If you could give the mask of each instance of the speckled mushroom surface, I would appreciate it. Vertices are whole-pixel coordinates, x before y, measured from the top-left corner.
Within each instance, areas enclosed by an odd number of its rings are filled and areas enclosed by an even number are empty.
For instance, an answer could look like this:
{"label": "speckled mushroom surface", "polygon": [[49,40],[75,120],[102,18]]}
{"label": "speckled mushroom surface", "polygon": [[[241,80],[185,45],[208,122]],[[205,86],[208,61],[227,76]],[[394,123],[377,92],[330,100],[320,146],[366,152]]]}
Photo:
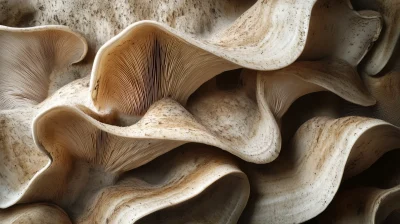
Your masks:
{"label": "speckled mushroom surface", "polygon": [[399,39],[400,5],[397,0],[113,0],[71,0],[0,0],[0,223],[78,223],[175,223],[221,224],[230,223],[400,223],[400,182],[396,159],[400,159],[400,94]]}

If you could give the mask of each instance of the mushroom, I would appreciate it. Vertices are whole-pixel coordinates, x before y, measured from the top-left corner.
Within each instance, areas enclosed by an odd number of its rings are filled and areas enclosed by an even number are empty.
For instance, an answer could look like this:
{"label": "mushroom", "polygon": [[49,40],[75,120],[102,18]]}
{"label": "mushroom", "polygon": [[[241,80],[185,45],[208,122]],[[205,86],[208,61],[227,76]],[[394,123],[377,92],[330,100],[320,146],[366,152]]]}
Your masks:
{"label": "mushroom", "polygon": [[400,44],[397,48],[398,50],[394,54],[384,69],[379,75],[375,76],[370,76],[366,75],[363,77],[366,86],[373,96],[377,99],[377,104],[372,108],[372,116],[377,117],[375,118],[383,119],[395,125],[400,126],[400,114],[399,116],[400,109],[399,105],[400,87],[400,60],[399,56],[400,48]]}
{"label": "mushroom", "polygon": [[[76,212],[74,216],[77,223],[111,222],[116,223],[182,223],[192,222],[203,223],[236,223],[246,204],[249,194],[249,187],[246,175],[239,170],[231,158],[225,154],[209,147],[188,145],[183,149],[175,150],[163,156],[140,168],[127,173],[113,185],[100,190],[86,200],[80,200],[86,205],[81,209],[82,205],[76,204],[72,207]],[[225,190],[229,187],[229,191]]]}
{"label": "mushroom", "polygon": [[0,210],[0,217],[1,223],[6,224],[14,224],[18,223],[25,224],[33,223],[50,224],[56,223],[63,224],[72,224],[67,214],[63,210],[56,206],[51,204],[43,203],[36,203],[32,204],[16,205],[7,209]]}
{"label": "mushroom", "polygon": [[[267,163],[272,161],[278,156],[281,145],[281,139],[279,127],[280,120],[293,101],[301,96],[313,92],[330,90],[345,99],[363,105],[373,105],[375,101],[364,87],[355,70],[345,62],[337,60],[337,61],[322,60],[313,62],[297,62],[283,69],[270,72],[257,72],[246,69],[242,74],[244,86],[235,90],[224,91],[217,88],[214,80],[199,90],[189,101],[187,107],[196,119],[215,136],[231,148],[237,147],[242,154],[238,157],[254,163]],[[223,149],[228,148],[213,144]]]}
{"label": "mushroom", "polygon": [[[119,222],[123,220],[134,222],[140,219],[151,220],[163,217],[169,222],[174,223],[182,218],[180,212],[186,210],[184,218],[189,220],[194,218],[215,223],[236,223],[246,204],[249,194],[249,187],[247,177],[236,166],[232,158],[215,149],[210,149],[205,146],[185,146],[186,149],[176,150],[140,168],[124,174],[123,170],[112,170],[114,161],[102,164],[95,158],[91,160],[85,158],[84,148],[79,152],[73,145],[69,148],[75,152],[50,152],[52,163],[46,172],[56,172],[62,169],[67,170],[65,179],[57,175],[56,184],[63,189],[57,189],[59,194],[47,199],[52,201],[66,209],[71,215],[72,220],[77,223],[83,223],[104,222],[108,220],[112,222]],[[57,188],[43,174],[39,178],[42,187],[50,184],[50,188]],[[107,143],[118,149],[130,143],[119,140],[119,144]],[[29,190],[36,193],[41,191],[40,186],[33,184]],[[105,160],[111,155],[100,149],[96,154],[102,155]],[[225,191],[227,186],[234,186],[229,193]],[[59,144],[66,144],[74,142],[58,141]],[[130,160],[125,160],[123,165],[128,164]],[[150,149],[148,143],[144,144]],[[71,130],[65,130],[66,134]],[[81,135],[78,131],[75,135]],[[124,157],[118,157],[119,161]],[[207,200],[211,197],[215,200]],[[98,142],[98,146],[103,143]],[[125,155],[122,151],[120,155]]]}
{"label": "mushroom", "polygon": [[359,64],[372,45],[378,38],[382,28],[381,19],[380,14],[374,11],[364,10],[366,11],[357,11],[353,10],[350,0],[323,0],[317,2],[312,10],[309,33],[308,34],[305,48],[300,57],[300,60],[319,60],[325,58],[336,58],[345,61],[354,67]]}
{"label": "mushroom", "polygon": [[4,26],[0,26],[0,80],[0,109],[12,109],[26,107],[31,107],[43,101],[49,94],[49,90],[52,90],[62,78],[57,77],[62,73],[60,70],[83,59],[87,51],[87,46],[84,38],[63,26],[45,26],[29,28],[13,28]]}
{"label": "mushroom", "polygon": [[[290,92],[292,87],[287,88],[282,84],[277,83],[282,89],[275,88],[265,89],[266,84],[272,76],[271,83],[275,82],[272,75],[258,75],[256,87],[252,82],[253,76],[248,74],[249,84],[241,90],[233,92],[227,91],[211,90],[212,81],[196,93],[197,97],[193,97],[187,108],[192,114],[176,102],[170,99],[163,99],[153,104],[147,112],[137,123],[124,127],[106,124],[90,109],[80,106],[72,106],[63,105],[44,110],[34,119],[33,133],[37,146],[44,151],[49,152],[54,161],[53,166],[65,166],[62,158],[78,157],[87,162],[95,163],[102,166],[107,172],[122,173],[140,166],[169,151],[178,146],[188,142],[197,142],[215,146],[227,151],[247,161],[255,163],[265,163],[273,161],[279,155],[280,145],[280,134],[274,115],[270,111],[271,104],[266,98],[270,95],[281,93]],[[276,76],[288,79],[300,80],[298,85],[308,85],[322,89],[319,85],[332,89],[345,98],[362,103],[370,103],[374,102],[360,87],[358,76],[354,76],[355,72],[343,73],[332,81],[326,78],[329,74],[310,69],[300,69],[296,66],[289,69],[278,70],[284,73]],[[293,93],[294,99],[298,97],[299,93]],[[298,76],[291,74],[295,69]],[[332,70],[339,69],[333,64]],[[232,116],[226,117],[228,111]],[[250,95],[256,95],[254,100]],[[250,90],[255,91],[249,95]],[[291,101],[285,102],[290,105]],[[310,63],[299,63],[307,65]]]}
{"label": "mushroom", "polygon": [[[356,224],[379,223],[384,223],[391,213],[400,208],[398,202],[400,199],[400,185],[389,189],[382,189],[371,187],[361,187],[353,189],[349,189],[338,193],[332,203],[324,213],[318,218],[322,222],[329,221],[331,223],[352,223]],[[395,221],[390,223],[396,223],[400,220]]]}
{"label": "mushroom", "polygon": [[[268,70],[274,70],[289,65],[299,56],[303,60],[331,60],[332,65],[338,61],[344,67],[342,71],[354,69],[364,56],[370,46],[377,38],[381,29],[381,22],[379,14],[371,11],[365,12],[355,12],[347,1],[338,1],[324,0],[316,4],[312,11],[310,26],[311,33],[307,37],[306,43],[302,38],[296,54],[290,54],[291,60],[276,60],[278,64],[268,63],[275,57],[267,57],[263,49],[274,43],[275,37],[268,35],[274,32],[273,28],[267,31],[261,28],[250,39],[253,45],[262,40],[257,46],[257,50],[246,42],[248,38],[247,29],[243,30],[244,25],[236,26],[235,24],[245,24],[253,22],[254,14],[265,16],[273,16],[274,11],[287,6],[284,0],[279,2],[266,13],[258,10],[270,6],[268,2],[266,7],[259,1],[229,28],[209,41],[188,37],[158,23],[146,21],[133,24],[103,46],[97,55],[94,63],[91,80],[91,92],[94,105],[101,111],[112,111],[124,116],[142,116],[152,103],[164,97],[170,97],[185,106],[189,95],[202,84],[221,72],[242,66],[255,69]],[[328,36],[337,48],[320,46]],[[274,54],[274,49],[281,49],[278,56],[286,57],[285,51],[275,45],[272,50],[268,50],[269,55]],[[335,17],[339,14],[344,23],[337,25]],[[293,44],[285,44],[286,39],[278,43],[290,49]],[[328,32],[318,32],[329,26],[333,28]],[[285,30],[280,32],[276,37],[293,28],[286,26]],[[256,57],[265,61],[251,61]],[[343,35],[333,35],[329,33],[339,33]],[[304,5],[297,10],[304,10]],[[332,5],[332,10],[325,9]],[[371,105],[371,101],[363,104]],[[302,31],[300,36],[307,34]],[[290,18],[291,12],[286,14]],[[246,44],[239,44],[240,40]],[[301,54],[305,43],[305,50]],[[261,43],[266,44],[259,48]],[[358,42],[354,45],[356,37]],[[358,27],[359,23],[364,26]],[[110,93],[109,89],[115,90]]]}
{"label": "mushroom", "polygon": [[324,222],[328,220],[333,223],[396,223],[399,221],[397,213],[400,208],[399,202],[400,196],[400,184],[398,163],[399,159],[399,150],[395,150],[387,153],[369,168],[360,174],[352,178],[345,182],[332,202],[324,212],[315,219]]}
{"label": "mushroom", "polygon": [[110,116],[103,117],[83,105],[75,105],[70,102],[77,98],[72,98],[67,91],[75,94],[80,91],[73,90],[72,86],[88,86],[78,80],[62,88],[43,103],[52,105],[51,101],[60,102],[61,96],[71,99],[53,107],[46,108],[33,119],[33,135],[36,145],[52,159],[51,163],[46,170],[37,173],[37,178],[23,194],[23,201],[50,200],[63,207],[72,209],[77,206],[75,201],[80,200],[82,204],[87,201],[85,195],[113,185],[123,173],[138,167],[146,163],[178,146],[191,141],[202,141],[209,144],[220,144],[217,138],[212,135],[185,110],[181,105],[170,99],[164,99],[156,102],[136,124],[124,128],[105,123],[115,123]]}
{"label": "mushroom", "polygon": [[[52,162],[52,158],[49,157],[48,153],[37,148],[33,139],[31,127],[35,116],[42,110],[60,105],[76,105],[85,101],[83,96],[86,96],[87,102],[91,102],[87,94],[89,81],[86,77],[86,84],[85,79],[76,81],[62,88],[49,98],[40,104],[29,108],[20,108],[9,110],[0,110],[0,126],[2,131],[0,133],[1,150],[0,157],[0,186],[6,190],[0,192],[0,208],[6,208],[18,202],[26,202],[34,199],[45,200],[46,198],[59,193],[52,191],[58,188],[55,186],[63,185],[53,175],[57,176],[61,173],[56,173],[46,174],[46,171]],[[41,183],[40,178],[44,175],[50,175],[50,178],[54,183],[50,186],[45,183]],[[39,187],[33,191],[30,190],[32,184],[39,184]]]}
{"label": "mushroom", "polygon": [[367,10],[374,10],[380,12],[382,15],[384,25],[382,33],[377,41],[371,50],[368,54],[365,61],[362,65],[362,69],[363,73],[370,75],[377,75],[385,67],[392,55],[392,54],[396,52],[396,47],[399,43],[398,41],[400,37],[400,5],[397,0],[351,0],[356,9]]}
{"label": "mushroom", "polygon": [[241,220],[245,223],[296,223],[308,220],[322,212],[328,205],[333,198],[343,177],[348,178],[359,173],[367,168],[386,152],[400,146],[400,129],[381,120],[359,117],[347,117],[336,119],[320,117],[310,120],[303,124],[296,133],[288,149],[284,149],[276,161],[262,166],[256,165],[242,164],[250,181],[252,196]]}
{"label": "mushroom", "polygon": [[[226,144],[226,140],[217,139],[210,134],[210,132],[204,131],[204,127],[194,122],[193,125],[198,127],[198,135],[203,137],[199,139],[194,135],[184,135],[176,137],[171,136],[169,137],[162,136],[162,138],[172,138],[176,142],[171,142],[170,146],[165,147],[161,150],[150,156],[145,154],[144,159],[140,157],[135,158],[140,162],[136,163],[132,162],[134,165],[128,168],[134,168],[147,162],[159,155],[168,151],[175,147],[188,141],[200,142],[220,147],[247,160],[258,163],[264,163],[272,160],[276,157],[280,147],[279,143],[271,149],[264,150],[264,156],[258,156],[257,153],[246,151],[242,152],[237,149],[240,147],[233,144]],[[48,108],[64,104],[70,105],[84,103],[82,104],[87,104],[83,99],[85,99],[84,95],[85,83],[84,78],[83,80],[75,82],[57,92],[48,100],[47,100],[38,106],[39,111],[46,111]],[[43,197],[39,192],[33,192],[35,191],[27,192],[23,191],[25,194],[19,193],[20,197],[24,197],[23,201],[28,201],[38,197]],[[263,146],[263,141],[256,140],[251,142],[247,146]],[[56,174],[52,171],[47,171],[51,174],[41,174],[44,179]],[[44,190],[48,193],[46,197],[52,197],[51,195],[60,193],[50,193],[47,187],[40,188]],[[267,139],[267,143],[271,141],[269,138],[262,135],[260,136]],[[37,170],[31,169],[37,174],[42,173]],[[40,178],[36,182],[40,183],[41,177],[37,177]],[[277,128],[272,130],[279,132]],[[89,109],[91,108],[90,103],[88,103]],[[60,175],[61,179],[65,175]],[[277,142],[274,138],[271,140]],[[30,117],[35,115],[29,114]],[[142,151],[146,148],[143,146]],[[63,172],[67,172],[64,168]],[[46,181],[42,181],[43,183],[47,183]],[[193,118],[188,117],[189,120]],[[268,152],[270,151],[275,152],[275,153]],[[63,100],[64,96],[66,100]],[[39,167],[43,167],[43,163],[42,165]],[[48,163],[46,166],[50,166]],[[39,143],[39,145],[43,143]]]}
{"label": "mushroom", "polygon": [[[330,91],[350,102],[364,106],[371,106],[376,102],[364,87],[357,73],[356,67],[379,36],[382,26],[379,13],[371,11],[353,11],[349,0],[274,0],[229,4],[227,0],[217,1],[193,1],[195,17],[180,16],[191,7],[167,17],[180,3],[172,1],[147,3],[149,7],[140,8],[144,15],[127,19],[124,23],[142,17],[158,20],[136,22],[101,47],[95,59],[91,76],[58,88],[71,79],[71,65],[81,60],[87,52],[86,42],[82,37],[61,26],[51,26],[19,29],[0,26],[0,146],[0,190],[0,219],[19,218],[42,222],[48,221],[50,212],[56,214],[56,222],[72,222],[60,208],[47,204],[33,204],[39,201],[48,201],[66,210],[74,223],[93,223],[124,222],[155,223],[162,222],[237,223],[249,197],[250,187],[246,174],[240,170],[234,155],[243,160],[239,163],[248,175],[252,186],[252,196],[241,221],[245,223],[289,223],[306,221],[322,212],[333,199],[342,179],[353,177],[369,167],[385,152],[399,147],[400,130],[387,122],[371,118],[349,117],[335,119],[318,117],[307,122],[298,130],[290,146],[278,157],[281,147],[280,120],[292,103],[305,94],[320,91]],[[243,84],[231,89],[220,89],[214,77],[223,72],[243,67]],[[373,190],[369,200],[396,200],[398,195],[396,187],[389,190]],[[101,34],[92,44],[120,28],[109,28],[99,21]],[[377,106],[378,111],[391,111],[387,117],[396,121],[394,110],[385,102]],[[195,18],[203,18],[206,9],[218,18],[192,22]],[[381,100],[387,91],[377,90],[371,94]],[[171,150],[190,142],[201,143],[206,145],[188,144],[179,149]],[[366,79],[369,90],[378,89]],[[371,203],[371,212],[375,212],[379,205]],[[391,63],[379,62],[391,70]],[[391,74],[381,80],[393,80]],[[114,6],[105,13],[114,12]],[[34,203],[20,206],[16,203]],[[16,214],[21,210],[25,217]]]}
{"label": "mushroom", "polygon": [[184,105],[190,95],[202,84],[223,71],[231,70],[241,66],[255,69],[270,70],[278,69],[287,66],[296,60],[303,50],[308,29],[309,19],[315,0],[295,1],[289,4],[287,0],[263,1],[259,0],[237,20],[214,35],[210,35],[206,38],[188,35],[159,23],[150,21],[142,21],[133,24],[102,46],[96,56],[92,71],[90,88],[94,105],[101,111],[114,111],[126,115],[142,116],[152,103],[164,97],[170,97]]}
{"label": "mushroom", "polygon": [[[83,58],[86,52],[86,43],[82,37],[63,26],[47,26],[32,28],[13,28],[0,26],[0,106],[0,125],[1,129],[0,136],[0,189],[0,208],[6,208],[21,200],[23,194],[38,174],[50,164],[50,158],[35,147],[30,130],[32,119],[44,103],[40,103],[48,96],[50,86],[57,86],[57,77],[65,67]],[[63,104],[64,100],[52,102]],[[46,186],[41,190],[46,191]],[[71,87],[71,91],[76,90]]]}
{"label": "mushroom", "polygon": [[360,79],[356,70],[349,64],[345,61],[338,59],[327,59],[315,61],[300,61],[280,70],[268,72],[258,72],[259,85],[263,85],[264,92],[260,92],[275,116],[279,120],[295,100],[304,95],[315,92],[324,91],[329,91],[352,103],[364,106],[371,106],[377,102],[370,95]]}

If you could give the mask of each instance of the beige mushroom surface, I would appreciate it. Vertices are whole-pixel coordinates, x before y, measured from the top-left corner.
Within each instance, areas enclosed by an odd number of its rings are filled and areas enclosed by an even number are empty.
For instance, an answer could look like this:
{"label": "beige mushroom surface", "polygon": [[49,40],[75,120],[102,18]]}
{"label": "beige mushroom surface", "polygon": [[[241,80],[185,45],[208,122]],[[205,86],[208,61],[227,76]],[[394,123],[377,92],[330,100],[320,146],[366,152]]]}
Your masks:
{"label": "beige mushroom surface", "polygon": [[357,117],[346,117],[337,119],[318,117],[308,121],[302,125],[296,133],[289,148],[283,150],[277,160],[269,164],[261,166],[244,164],[245,169],[250,181],[252,196],[242,218],[243,223],[299,223],[313,218],[325,209],[332,200],[343,178],[348,178],[359,173],[367,168],[386,152],[400,147],[400,129],[383,121],[369,118]]}
{"label": "beige mushroom surface", "polygon": [[342,192],[339,192],[333,202],[327,210],[320,218],[321,222],[328,220],[333,223],[384,223],[391,213],[399,209],[398,201],[400,196],[400,187],[397,186],[389,189],[382,189],[370,187],[362,187],[346,190]]}
{"label": "beige mushroom surface", "polygon": [[378,38],[381,32],[382,26],[380,14],[374,11],[369,10],[355,11],[352,6],[349,0],[321,0],[316,3],[312,11],[310,23],[310,27],[305,48],[301,56],[301,60],[316,60],[328,57],[337,58],[347,62],[352,66],[358,65],[369,49]]}
{"label": "beige mushroom surface", "polygon": [[351,0],[357,10],[373,10],[381,13],[383,19],[384,25],[382,33],[368,55],[362,66],[362,71],[369,75],[377,75],[390,61],[392,54],[396,54],[396,45],[399,45],[400,31],[400,3],[396,0]]}
{"label": "beige mushroom surface", "polygon": [[56,206],[51,204],[41,203],[35,203],[31,204],[17,205],[4,210],[0,210],[0,217],[1,223],[8,224],[34,224],[38,223],[45,224],[51,224],[55,223],[64,224],[72,224],[72,223],[67,214],[63,210]]}
{"label": "beige mushroom surface", "polygon": [[206,38],[191,36],[154,21],[143,21],[135,23],[128,27],[101,47],[96,55],[93,66],[90,89],[94,103],[99,110],[115,110],[126,115],[143,115],[152,103],[164,97],[171,97],[184,105],[190,95],[205,82],[221,72],[234,69],[240,66],[254,69],[273,70],[284,67],[294,62],[300,55],[305,45],[309,24],[310,14],[315,1],[310,0],[289,2],[289,1],[258,1],[234,22],[220,31]]}
{"label": "beige mushroom surface", "polygon": [[0,91],[0,109],[4,110],[28,107],[38,104],[49,96],[49,92],[59,85],[60,80],[59,76],[68,65],[81,61],[86,54],[87,50],[86,40],[78,34],[73,32],[66,26],[44,26],[28,28],[16,28],[0,26]]}
{"label": "beige mushroom surface", "polygon": [[76,216],[77,223],[109,222],[122,223],[185,223],[195,221],[199,223],[236,223],[247,202],[250,190],[246,175],[240,171],[230,156],[207,146],[186,145],[183,149],[177,149],[140,168],[126,174],[113,185],[102,189],[85,202],[84,210],[75,204],[73,209],[77,211]]}
{"label": "beige mushroom surface", "polygon": [[[50,164],[50,158],[35,146],[33,140],[31,132],[31,123],[39,108],[48,106],[48,103],[42,103],[48,96],[51,86],[57,86],[57,79],[53,77],[59,76],[59,71],[83,58],[87,50],[86,41],[79,35],[62,26],[48,26],[29,28],[12,28],[0,26],[0,76],[1,80],[0,101],[1,132],[0,175],[0,207],[5,208],[20,200],[26,190],[39,173]],[[64,104],[62,100],[56,100],[51,104]],[[74,88],[68,90],[74,92]],[[83,97],[78,101],[82,102]],[[46,192],[45,187],[42,192]]]}
{"label": "beige mushroom surface", "polygon": [[373,107],[373,111],[374,116],[392,123],[398,126],[400,125],[400,115],[399,117],[400,109],[399,105],[400,85],[400,44],[395,52],[392,56],[388,63],[378,76],[367,76],[363,77],[366,86],[371,94],[377,101],[376,105]]}
{"label": "beige mushroom surface", "polygon": [[[395,149],[400,148],[399,90],[399,4],[394,0],[224,0],[96,1],[0,0],[0,223],[297,223],[309,220],[326,223],[380,223],[398,220],[400,196],[398,170],[393,164],[370,175],[371,170],[388,158],[398,158]],[[324,91],[334,96],[337,102],[319,104],[316,93]],[[292,105],[305,97],[314,105],[297,111]],[[342,116],[347,113],[370,116]],[[333,117],[323,117],[319,114],[328,114]]]}
{"label": "beige mushroom surface", "polygon": [[399,150],[395,150],[387,153],[369,168],[360,174],[352,178],[345,182],[332,202],[324,212],[316,218],[321,222],[325,222],[328,220],[333,223],[395,223],[399,222],[398,211],[400,207],[399,200],[400,193],[399,192],[400,175],[398,166]]}

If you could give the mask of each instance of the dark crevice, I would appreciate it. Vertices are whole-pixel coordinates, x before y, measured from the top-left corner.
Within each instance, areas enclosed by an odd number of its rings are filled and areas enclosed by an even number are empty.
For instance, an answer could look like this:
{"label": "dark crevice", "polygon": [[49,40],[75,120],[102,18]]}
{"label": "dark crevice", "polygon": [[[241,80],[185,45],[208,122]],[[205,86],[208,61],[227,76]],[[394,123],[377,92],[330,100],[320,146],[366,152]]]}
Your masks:
{"label": "dark crevice", "polygon": [[154,35],[153,41],[150,52],[148,62],[147,72],[147,76],[145,80],[145,87],[144,85],[145,97],[144,104],[141,108],[139,114],[143,115],[154,102],[164,97],[162,91],[162,80],[164,74],[164,70],[167,65],[166,64],[165,56],[165,52],[162,47],[162,45],[158,39],[156,34],[152,34]]}
{"label": "dark crevice", "polygon": [[234,90],[239,88],[243,86],[243,80],[241,74],[242,73],[242,69],[234,69],[236,70],[232,70],[224,72],[216,76],[216,84],[218,89],[223,90]]}
{"label": "dark crevice", "polygon": [[387,217],[383,223],[384,224],[399,224],[400,222],[400,209],[397,209],[390,213],[388,217]]}

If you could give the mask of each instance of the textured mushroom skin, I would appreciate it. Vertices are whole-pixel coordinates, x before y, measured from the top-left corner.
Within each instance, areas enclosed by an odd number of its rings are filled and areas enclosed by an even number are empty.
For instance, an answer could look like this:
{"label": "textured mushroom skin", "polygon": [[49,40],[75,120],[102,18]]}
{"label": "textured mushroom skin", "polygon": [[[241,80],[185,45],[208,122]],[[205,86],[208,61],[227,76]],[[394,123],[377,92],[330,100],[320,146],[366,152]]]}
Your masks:
{"label": "textured mushroom skin", "polygon": [[[39,150],[34,144],[31,131],[31,123],[35,115],[49,94],[58,84],[53,78],[58,75],[59,71],[83,59],[87,51],[86,41],[80,35],[73,32],[64,26],[45,26],[29,28],[15,28],[0,26],[0,43],[1,47],[0,54],[0,106],[1,128],[0,185],[2,189],[0,196],[0,208],[6,208],[21,200],[35,178],[50,165],[50,159],[46,153]],[[56,102],[61,104],[70,99],[64,99]],[[42,191],[47,191],[45,186]]]}
{"label": "textured mushroom skin", "polygon": [[[397,208],[400,193],[398,185],[387,189],[357,187],[344,194],[339,187],[365,170],[386,152],[400,147],[400,135],[398,109],[399,63],[395,45],[399,43],[399,4],[394,0],[353,0],[356,6],[354,11],[350,0],[222,0],[98,1],[0,0],[0,223],[286,223],[301,223],[321,214],[323,222],[364,223],[381,223]],[[298,129],[290,144],[281,139],[288,139],[281,124],[292,103],[303,96],[326,90],[347,101],[371,109],[370,117],[317,117],[307,121]],[[233,76],[233,69],[242,70],[234,88],[220,88],[215,77],[223,73]],[[43,26],[17,29],[2,26]],[[69,26],[83,35],[75,33],[60,24]],[[88,52],[88,57],[77,65]]]}
{"label": "textured mushroom skin", "polygon": [[323,213],[319,219],[323,222],[328,220],[337,223],[353,223],[357,224],[370,223],[383,223],[392,211],[399,208],[398,201],[400,198],[399,186],[388,189],[381,189],[370,187],[362,187],[353,189],[338,193],[335,199],[328,209]]}
{"label": "textured mushroom skin", "polygon": [[[188,221],[197,219],[201,223],[205,222],[216,223],[236,223],[247,201],[249,193],[248,179],[237,167],[230,157],[212,149],[202,146],[193,147],[188,145],[185,150],[180,149],[165,155],[145,166],[126,174],[112,186],[103,188],[87,200],[80,201],[83,205],[82,209],[72,208],[76,210],[74,219],[79,223],[103,222],[107,219],[111,222],[132,223],[137,221],[141,223],[150,223],[140,219],[158,219],[158,222],[185,223],[184,218]],[[229,184],[236,185],[228,195],[223,193]],[[162,214],[163,209],[169,210],[173,213]],[[201,213],[208,207],[214,208],[205,213]],[[179,214],[179,211],[189,214],[186,218],[184,214]],[[221,194],[221,197],[212,196],[214,194]],[[214,197],[214,201],[208,199]],[[210,195],[208,189],[212,190]],[[165,160],[161,164],[158,162]]]}
{"label": "textured mushroom skin", "polygon": [[360,117],[349,117],[334,119],[323,117],[318,117],[308,121],[299,128],[291,143],[290,147],[279,156],[277,160],[263,167],[249,166],[248,172],[253,194],[252,201],[242,217],[244,222],[253,223],[262,223],[266,221],[273,223],[282,223],[301,222],[309,219],[317,215],[325,209],[333,198],[340,184],[342,177],[347,178],[359,173],[367,168],[386,152],[400,147],[400,129],[380,120]]}
{"label": "textured mushroom skin", "polygon": [[8,224],[34,224],[38,223],[47,224],[57,223],[64,224],[72,224],[72,223],[67,214],[63,210],[56,206],[51,204],[39,203],[35,203],[37,204],[33,204],[17,205],[12,207],[4,210],[0,210],[0,217],[1,223]]}
{"label": "textured mushroom skin", "polygon": [[97,49],[103,44],[126,27],[135,22],[143,20],[152,20],[157,21],[183,32],[194,35],[202,35],[206,36],[232,22],[251,6],[256,1],[246,1],[234,0],[236,1],[193,0],[185,2],[165,0],[159,1],[146,1],[132,0],[124,2],[116,1],[61,1],[55,4],[51,1],[5,1],[0,1],[1,11],[0,23],[9,26],[34,26],[48,24],[62,24],[68,26],[85,35],[92,48]]}
{"label": "textured mushroom skin", "polygon": [[49,96],[60,85],[58,82],[63,81],[59,77],[62,69],[65,69],[69,65],[77,62],[83,59],[87,51],[86,41],[82,37],[63,26],[46,26],[30,28],[15,28],[0,26],[0,77],[2,81],[0,84],[0,109],[12,109],[37,105]]}
{"label": "textured mushroom skin", "polygon": [[394,0],[366,0],[362,1],[356,0],[351,0],[357,10],[373,10],[381,13],[383,19],[384,25],[382,33],[377,41],[371,50],[368,54],[365,60],[362,65],[362,72],[368,75],[376,75],[380,73],[393,57],[391,56],[398,54],[398,50],[396,50],[396,45],[399,45],[400,29],[400,20],[398,19],[400,15],[400,5],[398,1]]}
{"label": "textured mushroom skin", "polygon": [[[82,92],[86,93],[88,91],[80,91],[88,87],[88,79],[86,79],[87,85],[82,85],[83,80],[78,80],[63,88],[40,104],[31,108],[22,108],[10,110],[2,110],[0,114],[2,119],[1,125],[2,131],[1,133],[2,137],[0,140],[2,148],[1,159],[1,177],[5,179],[1,183],[7,191],[1,191],[0,205],[5,208],[17,202],[30,202],[33,200],[47,200],[55,195],[59,194],[59,190],[65,183],[61,180],[60,176],[65,176],[70,169],[68,163],[64,163],[64,167],[55,172],[45,170],[51,165],[51,156],[46,152],[39,149],[35,144],[32,134],[31,126],[35,116],[43,109],[61,104],[78,102],[83,102]],[[9,178],[10,175],[15,175],[19,178]],[[52,180],[51,182],[43,181],[43,179]]]}

